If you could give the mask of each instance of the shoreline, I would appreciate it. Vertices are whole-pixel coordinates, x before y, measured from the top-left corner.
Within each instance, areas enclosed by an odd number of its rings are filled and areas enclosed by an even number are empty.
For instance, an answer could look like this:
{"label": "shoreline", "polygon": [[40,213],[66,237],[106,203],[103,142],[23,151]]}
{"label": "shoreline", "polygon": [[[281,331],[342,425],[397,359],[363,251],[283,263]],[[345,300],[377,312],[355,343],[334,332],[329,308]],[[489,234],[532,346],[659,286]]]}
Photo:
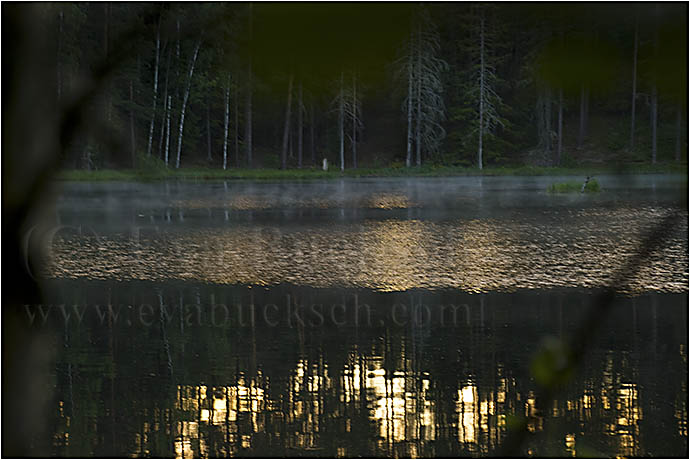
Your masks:
{"label": "shoreline", "polygon": [[125,169],[79,170],[61,170],[53,178],[58,181],[146,181],[179,180],[313,180],[348,178],[431,177],[503,176],[580,176],[650,174],[688,175],[688,164],[622,165],[617,167],[581,166],[572,168],[556,167],[532,167],[528,166],[487,168],[482,169],[463,167],[436,167],[432,166],[405,168],[366,168],[323,171],[319,169],[243,169],[183,168],[178,170],[166,169],[142,170]]}

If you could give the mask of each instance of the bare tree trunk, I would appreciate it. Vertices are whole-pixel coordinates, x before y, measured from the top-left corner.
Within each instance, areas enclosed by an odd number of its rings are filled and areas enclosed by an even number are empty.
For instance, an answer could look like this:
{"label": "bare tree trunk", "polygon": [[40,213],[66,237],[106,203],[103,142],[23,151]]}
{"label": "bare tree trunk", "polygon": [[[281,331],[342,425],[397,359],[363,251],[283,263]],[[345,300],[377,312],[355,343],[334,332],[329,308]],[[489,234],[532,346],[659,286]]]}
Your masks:
{"label": "bare tree trunk", "polygon": [[229,121],[230,87],[230,76],[229,74],[226,83],[224,103],[225,110],[224,113],[224,124],[223,147],[223,169],[226,170],[227,168],[227,155],[228,141]]}
{"label": "bare tree trunk", "polygon": [[590,90],[588,85],[585,88],[585,99],[584,104],[585,102],[584,119],[584,140],[588,139],[589,115],[590,94]]}
{"label": "bare tree trunk", "polygon": [[[247,166],[250,168],[252,167],[252,58],[250,54],[248,62],[247,75],[247,82],[245,108],[245,146]],[[252,18],[253,12],[253,6],[250,1],[249,8],[249,40],[252,41],[253,31],[253,22]]]}
{"label": "bare tree trunk", "polygon": [[580,97],[580,119],[578,137],[577,146],[578,150],[582,148],[584,143],[585,134],[586,114],[585,116],[586,108],[586,103],[585,101],[586,95],[584,82],[581,86]]}
{"label": "bare tree trunk", "polygon": [[357,169],[357,148],[356,150],[357,140],[356,136],[357,130],[357,124],[358,120],[357,115],[357,103],[356,80],[356,75],[357,74],[353,73],[353,87],[352,110],[353,125],[352,128],[352,142],[353,168]]}
{"label": "bare tree trunk", "polygon": [[313,100],[310,105],[310,146],[311,162],[313,166],[316,160],[315,159],[315,128],[314,105]]}
{"label": "bare tree trunk", "polygon": [[303,159],[303,97],[302,84],[300,80],[298,91],[298,101],[297,105],[298,121],[297,127],[298,131],[298,168],[302,169]]}
{"label": "bare tree trunk", "polygon": [[657,115],[658,106],[657,87],[655,82],[652,87],[651,98],[651,120],[652,142],[652,164],[656,164],[657,160]]}
{"label": "bare tree trunk", "polygon": [[341,73],[340,85],[339,106],[339,129],[340,159],[340,168],[343,172],[345,168],[344,151],[344,76],[342,71]]}
{"label": "bare tree trunk", "polygon": [[155,64],[154,65],[154,78],[153,101],[153,106],[151,119],[150,123],[147,147],[147,155],[150,156],[151,154],[156,113],[158,90],[159,59],[160,51],[160,23],[158,24],[156,35]]}
{"label": "bare tree trunk", "polygon": [[680,162],[681,151],[682,137],[682,102],[678,102],[676,110],[676,128],[675,151],[675,155],[674,157],[676,162]]}
{"label": "bare tree trunk", "polygon": [[212,158],[211,132],[210,123],[210,99],[208,97],[206,107],[206,121],[207,143],[207,159],[210,164],[213,161]]}
{"label": "bare tree trunk", "polygon": [[288,87],[287,102],[285,116],[283,139],[281,157],[281,169],[285,170],[287,167],[287,159],[288,143],[290,126],[291,108],[292,93],[293,79],[293,74],[290,74]]}
{"label": "bare tree trunk", "polygon": [[236,167],[240,168],[240,162],[239,139],[239,89],[236,89],[234,96],[234,141],[235,149]]}
{"label": "bare tree trunk", "polygon": [[180,168],[181,150],[182,146],[184,125],[185,113],[190,91],[194,68],[201,43],[200,39],[196,45],[190,64],[187,83],[180,112],[180,117],[178,135],[176,168]]}
{"label": "bare tree trunk", "polygon": [[[412,143],[413,139],[412,132],[412,117],[413,109],[412,111],[413,99],[413,58],[411,55],[408,65],[408,96],[407,119],[407,143],[406,166],[407,168],[411,167],[412,157]],[[412,46],[412,36],[411,38],[411,48]]]}
{"label": "bare tree trunk", "polygon": [[557,143],[558,141],[557,150],[557,165],[560,165],[562,160],[563,130],[563,88],[559,88],[559,96],[558,119],[558,136]]}
{"label": "bare tree trunk", "polygon": [[163,112],[161,118],[161,134],[159,142],[158,157],[161,158],[162,156],[163,141],[165,136],[165,122],[167,113],[168,105],[168,85],[170,68],[170,64],[172,51],[172,47],[169,47],[166,68],[166,74],[164,90],[163,99],[164,106],[163,107]]}
{"label": "bare tree trunk", "polygon": [[164,154],[166,168],[169,163],[169,152],[171,132],[171,111],[172,97],[170,94],[167,99],[166,127],[165,142],[165,156]]}
{"label": "bare tree trunk", "polygon": [[175,80],[175,87],[176,97],[179,98],[180,69],[181,49],[180,21],[179,16],[176,19],[176,29],[177,33],[176,48],[176,62],[175,69],[176,73]]}
{"label": "bare tree trunk", "polygon": [[635,23],[634,40],[633,69],[632,85],[631,116],[630,143],[630,150],[633,151],[635,147],[635,128],[636,106],[636,96],[637,74],[637,66],[638,44],[638,20],[636,15]]}
{"label": "bare tree trunk", "polygon": [[484,80],[485,76],[484,49],[484,22],[483,11],[480,20],[480,76],[479,109],[479,131],[478,160],[478,168],[483,170],[483,142],[484,126],[483,122],[484,110],[484,102],[485,94],[484,96],[485,87]]}
{"label": "bare tree trunk", "polygon": [[132,167],[136,169],[136,144],[135,140],[134,117],[133,82],[131,78],[129,82],[130,104],[130,135],[131,145]]}
{"label": "bare tree trunk", "polygon": [[159,145],[157,151],[157,158],[161,159],[162,152],[163,142],[165,135],[165,122],[167,110],[167,94],[163,99],[162,113],[161,122],[161,126],[159,140]]}
{"label": "bare tree trunk", "polygon": [[251,63],[250,62],[248,71],[248,80],[245,107],[245,149],[247,164],[248,167],[252,168],[252,87],[251,89],[252,83]]}
{"label": "bare tree trunk", "polygon": [[421,147],[422,143],[421,138],[421,131],[422,117],[421,102],[422,96],[421,91],[422,85],[421,76],[422,72],[421,57],[421,24],[418,28],[418,38],[419,42],[418,46],[417,65],[418,72],[417,83],[417,109],[416,142],[416,164],[419,168],[421,165]]}
{"label": "bare tree trunk", "polygon": [[[180,86],[181,80],[180,76],[181,60],[181,43],[180,20],[179,13],[176,18],[176,30],[175,53],[175,58],[174,65],[175,71],[173,100],[180,102],[182,98],[180,92]],[[179,115],[178,115],[172,111],[172,106],[168,105],[171,109],[170,113],[172,126],[179,122]],[[169,133],[171,146],[172,151],[172,143],[174,142],[172,138],[172,127]]]}
{"label": "bare tree trunk", "polygon": [[64,13],[61,8],[58,14],[58,25],[57,48],[56,70],[57,76],[56,74],[57,83],[56,81],[57,99],[58,103],[60,102],[62,94],[62,68],[61,63],[63,26],[64,22]]}
{"label": "bare tree trunk", "polygon": [[[558,99],[558,110],[557,143],[557,156],[556,163],[559,167],[562,161],[563,147],[563,120],[564,100],[563,87],[562,84],[559,88]],[[563,17],[561,16],[559,23],[560,51],[564,53],[564,36]]]}
{"label": "bare tree trunk", "polygon": [[[652,141],[652,164],[656,164],[657,160],[657,134],[658,112],[657,78],[658,69],[654,68],[653,84],[651,94],[651,107]],[[655,20],[654,49],[654,57],[657,58],[659,50],[658,21]],[[659,8],[658,4],[655,8],[658,18]]]}
{"label": "bare tree trunk", "polygon": [[545,137],[546,145],[545,143],[546,152],[550,154],[552,150],[552,95],[551,88],[547,86],[545,93],[546,93],[545,112],[545,129],[546,133]]}
{"label": "bare tree trunk", "polygon": [[[109,54],[109,45],[110,23],[111,7],[110,2],[104,2],[104,52],[105,58],[107,61]],[[110,122],[112,118],[111,103],[111,98],[110,83],[106,83],[106,117],[108,122]]]}

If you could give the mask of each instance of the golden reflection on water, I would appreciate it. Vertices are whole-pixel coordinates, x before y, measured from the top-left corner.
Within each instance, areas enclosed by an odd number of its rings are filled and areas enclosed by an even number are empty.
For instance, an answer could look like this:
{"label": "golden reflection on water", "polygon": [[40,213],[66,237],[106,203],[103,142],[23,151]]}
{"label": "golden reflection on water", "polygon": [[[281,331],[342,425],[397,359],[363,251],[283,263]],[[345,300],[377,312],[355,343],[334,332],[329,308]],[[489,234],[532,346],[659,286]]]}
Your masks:
{"label": "golden reflection on water", "polygon": [[181,419],[175,424],[174,439],[175,455],[179,458],[209,457],[209,453],[206,442],[200,431],[200,427],[209,426],[217,426],[224,427],[226,431],[225,436],[226,445],[232,447],[223,454],[230,455],[237,453],[237,449],[251,447],[250,437],[241,433],[242,424],[248,426],[251,432],[261,432],[264,428],[260,415],[267,410],[265,391],[254,379],[248,384],[241,378],[235,385],[216,387],[209,387],[205,385],[178,385],[175,408]]}
{"label": "golden reflection on water", "polygon": [[434,404],[429,395],[430,385],[428,374],[417,374],[400,370],[390,372],[384,369],[382,356],[372,356],[355,363],[353,357],[350,364],[343,370],[344,390],[341,401],[346,404],[357,401],[367,400],[373,410],[371,418],[377,427],[377,431],[380,438],[379,447],[385,450],[390,449],[393,443],[405,441],[425,442],[435,440],[435,421],[433,408]]}
{"label": "golden reflection on water", "polygon": [[[634,255],[643,233],[660,212],[654,209],[646,210],[621,208],[597,213],[591,210],[575,212],[565,220],[557,220],[547,225],[533,220],[511,220],[483,219],[444,221],[408,220],[375,220],[346,224],[285,226],[239,225],[221,228],[190,229],[180,232],[170,231],[142,236],[136,240],[121,234],[96,236],[60,234],[54,241],[48,273],[52,277],[160,281],[173,279],[225,284],[274,285],[284,283],[316,287],[361,287],[381,291],[402,291],[414,288],[436,289],[452,288],[470,292],[504,291],[561,287],[597,288],[609,285],[614,273]],[[681,228],[664,247],[657,251],[622,290],[631,293],[652,291],[688,292],[688,238]]]}
{"label": "golden reflection on water", "polygon": [[[458,381],[453,419],[439,411],[438,400],[434,395],[435,382],[429,374],[413,369],[411,360],[404,358],[393,368],[384,368],[385,356],[353,352],[342,367],[334,372],[322,356],[312,361],[300,359],[293,368],[286,387],[273,385],[259,373],[252,378],[242,375],[237,381],[218,386],[191,383],[178,385],[173,408],[154,408],[154,422],[145,421],[134,436],[132,456],[149,455],[146,445],[161,430],[169,430],[173,436],[174,452],[177,458],[206,458],[216,456],[235,456],[261,446],[260,432],[279,438],[289,447],[323,452],[322,436],[327,434],[324,424],[330,420],[343,419],[345,432],[352,431],[357,420],[351,410],[362,404],[376,433],[374,444],[379,455],[416,457],[433,455],[433,441],[437,440],[439,428],[465,451],[473,456],[486,456],[499,446],[506,433],[506,417],[513,414],[528,416],[530,432],[544,431],[544,417],[538,414],[533,391],[522,392],[517,388],[515,379],[501,376],[500,365],[495,386],[483,387],[472,377]],[[586,384],[583,393],[554,401],[551,413],[552,417],[578,420],[581,431],[565,433],[561,455],[577,456],[580,439],[593,435],[590,424],[595,420],[604,427],[604,434],[611,440],[609,453],[619,458],[645,455],[640,440],[640,423],[643,419],[637,383],[620,381],[620,376],[613,374],[610,362],[600,377]],[[63,410],[65,403],[59,400],[58,405],[62,424],[54,435],[54,443],[69,446],[70,418]],[[336,436],[335,456],[353,457],[352,446]],[[687,436],[687,409],[683,406],[686,425],[681,435]],[[335,403],[327,401],[332,393],[338,396]],[[171,428],[166,428],[159,420],[169,420]]]}
{"label": "golden reflection on water", "polygon": [[618,440],[618,457],[629,457],[634,456],[639,449],[639,421],[642,420],[642,413],[638,403],[638,392],[635,384],[631,383],[623,383],[617,391],[618,393],[616,400],[616,410],[618,415],[614,425],[612,427],[616,432],[610,434]]}
{"label": "golden reflection on water", "polygon": [[405,209],[420,206],[403,193],[379,192],[374,192],[361,196],[352,195],[321,197],[307,197],[273,194],[275,195],[259,194],[241,194],[226,198],[210,198],[174,200],[170,203],[172,207],[182,209],[210,209],[217,208],[237,211],[294,208],[314,208],[323,209],[341,207],[355,207],[367,209]]}

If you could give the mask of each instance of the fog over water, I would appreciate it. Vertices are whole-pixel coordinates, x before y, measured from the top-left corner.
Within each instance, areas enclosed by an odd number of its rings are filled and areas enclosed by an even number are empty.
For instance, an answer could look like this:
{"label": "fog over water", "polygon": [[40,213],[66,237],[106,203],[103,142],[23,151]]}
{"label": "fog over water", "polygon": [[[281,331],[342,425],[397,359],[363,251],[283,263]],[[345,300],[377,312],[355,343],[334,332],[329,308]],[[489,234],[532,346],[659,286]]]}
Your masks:
{"label": "fog over water", "polygon": [[[384,291],[450,288],[471,292],[563,287],[595,288],[608,286],[612,276],[636,250],[645,231],[672,209],[684,184],[682,177],[672,176],[597,177],[604,191],[598,194],[551,194],[546,191],[548,184],[573,179],[560,177],[480,177],[437,179],[344,180],[336,182],[283,183],[145,184],[66,184],[57,212],[61,228],[54,241],[50,275],[71,278],[165,281],[174,279],[225,284],[273,285],[287,283],[317,287],[361,287]],[[681,227],[624,290],[631,292],[686,292],[688,279],[688,238]]]}

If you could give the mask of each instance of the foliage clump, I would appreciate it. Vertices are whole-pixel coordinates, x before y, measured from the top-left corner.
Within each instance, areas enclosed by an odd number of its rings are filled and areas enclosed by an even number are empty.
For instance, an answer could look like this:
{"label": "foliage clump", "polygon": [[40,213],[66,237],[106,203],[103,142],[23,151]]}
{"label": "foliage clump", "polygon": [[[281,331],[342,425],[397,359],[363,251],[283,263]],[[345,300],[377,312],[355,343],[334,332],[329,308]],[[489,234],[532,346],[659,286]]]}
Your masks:
{"label": "foliage clump", "polygon": [[582,192],[587,193],[595,193],[600,191],[600,187],[596,179],[590,179],[586,184],[583,189],[584,182],[578,182],[572,181],[560,183],[555,183],[550,185],[546,190],[550,193],[578,193]]}
{"label": "foliage clump", "polygon": [[149,180],[166,177],[170,175],[170,171],[163,160],[152,155],[146,155],[141,153],[137,155],[136,168],[134,171],[136,178],[144,180]]}

